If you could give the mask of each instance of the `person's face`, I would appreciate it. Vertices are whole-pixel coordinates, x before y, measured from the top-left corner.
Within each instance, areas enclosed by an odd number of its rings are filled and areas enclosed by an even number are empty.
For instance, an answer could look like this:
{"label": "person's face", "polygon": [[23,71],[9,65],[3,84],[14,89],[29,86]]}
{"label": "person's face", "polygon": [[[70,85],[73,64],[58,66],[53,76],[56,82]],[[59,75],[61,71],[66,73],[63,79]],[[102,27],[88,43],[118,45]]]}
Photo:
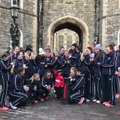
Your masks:
{"label": "person's face", "polygon": [[64,53],[65,58],[66,57],[70,56],[69,55],[67,51]]}
{"label": "person's face", "polygon": [[6,61],[9,59],[9,56],[7,56],[3,58],[5,62]]}
{"label": "person's face", "polygon": [[71,68],[70,73],[70,75],[72,78],[75,77],[75,73]]}
{"label": "person's face", "polygon": [[55,52],[54,55],[56,57],[58,57],[58,52]]}
{"label": "person's face", "polygon": [[63,73],[59,72],[58,75],[61,75]]}
{"label": "person's face", "polygon": [[63,54],[64,54],[65,50],[66,49],[62,48],[61,49],[60,53]]}
{"label": "person's face", "polygon": [[18,59],[22,59],[23,57],[23,53],[21,51],[18,57]]}
{"label": "person's face", "polygon": [[21,77],[24,77],[25,73],[25,70],[23,70],[20,74]]}
{"label": "person's face", "polygon": [[96,49],[95,51],[94,49],[95,54],[96,54],[100,51]]}
{"label": "person's face", "polygon": [[31,51],[27,51],[27,53],[30,57],[31,54]]}
{"label": "person's face", "polygon": [[36,75],[34,79],[37,81],[41,80],[40,79],[40,76],[38,75]]}
{"label": "person's face", "polygon": [[111,51],[109,47],[107,47],[105,51],[107,55],[108,54],[111,52]]}
{"label": "person's face", "polygon": [[74,50],[75,50],[75,46],[71,46],[71,49]]}
{"label": "person's face", "polygon": [[15,47],[15,51],[14,49],[15,53],[17,53],[21,50],[20,49],[19,47]]}
{"label": "person's face", "polygon": [[51,72],[47,73],[47,78],[50,79],[51,77],[51,73],[49,73]]}

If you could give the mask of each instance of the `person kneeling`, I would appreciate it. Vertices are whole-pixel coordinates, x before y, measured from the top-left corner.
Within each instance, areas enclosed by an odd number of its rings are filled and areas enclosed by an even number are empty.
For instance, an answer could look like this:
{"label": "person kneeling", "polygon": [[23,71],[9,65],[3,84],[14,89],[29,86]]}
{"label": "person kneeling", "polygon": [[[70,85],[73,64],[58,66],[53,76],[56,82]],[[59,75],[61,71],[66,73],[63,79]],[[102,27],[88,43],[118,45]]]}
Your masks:
{"label": "person kneeling", "polygon": [[84,98],[84,90],[85,82],[84,75],[80,74],[80,70],[75,69],[77,68],[72,67],[70,71],[70,99],[71,103],[75,103],[82,104],[83,103],[85,99]]}
{"label": "person kneeling", "polygon": [[23,77],[24,79],[25,69],[21,67],[19,68],[18,69],[18,73],[15,75],[14,75],[13,79],[10,84],[9,87],[9,91],[10,103],[9,104],[11,108],[15,110],[16,108],[17,110],[17,107],[24,104],[25,105],[27,101],[28,97],[25,93],[24,88],[24,81]]}
{"label": "person kneeling", "polygon": [[50,70],[47,70],[45,73],[42,83],[42,85],[44,89],[44,98],[42,99],[47,100],[49,99],[49,95],[51,91],[51,89],[53,86],[54,78],[53,80],[52,74]]}

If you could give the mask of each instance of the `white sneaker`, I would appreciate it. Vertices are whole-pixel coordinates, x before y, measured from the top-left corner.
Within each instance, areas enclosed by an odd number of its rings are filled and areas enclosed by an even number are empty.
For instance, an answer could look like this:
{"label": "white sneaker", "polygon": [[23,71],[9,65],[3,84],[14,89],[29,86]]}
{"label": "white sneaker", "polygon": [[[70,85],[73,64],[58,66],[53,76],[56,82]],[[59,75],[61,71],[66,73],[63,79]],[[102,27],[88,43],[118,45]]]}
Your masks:
{"label": "white sneaker", "polygon": [[93,98],[93,102],[96,102],[98,100],[94,99]]}
{"label": "white sneaker", "polygon": [[14,110],[18,109],[16,108],[18,107],[13,106],[12,103],[9,103],[10,108]]}
{"label": "white sneaker", "polygon": [[90,102],[90,100],[88,99],[86,99],[86,102]]}
{"label": "white sneaker", "polygon": [[98,104],[102,103],[98,100],[96,100],[96,103]]}

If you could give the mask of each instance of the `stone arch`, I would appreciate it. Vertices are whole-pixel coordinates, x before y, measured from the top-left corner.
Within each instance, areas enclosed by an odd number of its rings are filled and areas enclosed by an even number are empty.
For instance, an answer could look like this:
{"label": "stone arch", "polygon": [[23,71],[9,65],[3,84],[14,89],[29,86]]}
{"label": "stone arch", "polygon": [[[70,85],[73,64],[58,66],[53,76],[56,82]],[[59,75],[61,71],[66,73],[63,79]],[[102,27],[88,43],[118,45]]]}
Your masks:
{"label": "stone arch", "polygon": [[48,37],[47,35],[48,39],[48,45],[49,45],[53,48],[54,33],[54,31],[58,25],[59,26],[61,24],[63,24],[67,22],[77,25],[82,31],[83,33],[83,50],[85,48],[88,43],[89,39],[89,32],[88,27],[85,22],[78,18],[70,16],[66,16],[59,18],[50,24],[50,25],[48,29]]}

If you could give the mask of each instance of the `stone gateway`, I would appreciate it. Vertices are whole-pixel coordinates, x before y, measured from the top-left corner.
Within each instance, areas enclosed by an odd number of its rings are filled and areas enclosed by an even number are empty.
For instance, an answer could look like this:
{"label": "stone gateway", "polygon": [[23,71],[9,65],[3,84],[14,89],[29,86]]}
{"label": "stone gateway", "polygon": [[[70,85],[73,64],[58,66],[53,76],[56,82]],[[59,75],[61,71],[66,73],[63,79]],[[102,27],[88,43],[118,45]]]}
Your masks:
{"label": "stone gateway", "polygon": [[[52,50],[56,50],[63,46],[67,49],[69,48],[71,44],[75,42],[81,45],[83,49],[84,49],[87,44],[92,43],[100,43],[104,46],[112,42],[117,43],[115,44],[120,44],[120,0],[15,0],[17,1],[20,8],[19,12],[19,16],[17,22],[19,26],[21,35],[20,38],[20,42],[19,42],[21,47],[25,47],[26,45],[31,44],[33,47],[35,52],[37,52],[39,47],[40,47],[46,48],[47,44],[51,46]],[[10,34],[9,30],[12,23],[12,20],[10,12],[10,8],[13,3],[14,5],[14,0],[0,0],[0,49],[1,49],[0,53],[4,52],[9,46],[10,44]]]}

